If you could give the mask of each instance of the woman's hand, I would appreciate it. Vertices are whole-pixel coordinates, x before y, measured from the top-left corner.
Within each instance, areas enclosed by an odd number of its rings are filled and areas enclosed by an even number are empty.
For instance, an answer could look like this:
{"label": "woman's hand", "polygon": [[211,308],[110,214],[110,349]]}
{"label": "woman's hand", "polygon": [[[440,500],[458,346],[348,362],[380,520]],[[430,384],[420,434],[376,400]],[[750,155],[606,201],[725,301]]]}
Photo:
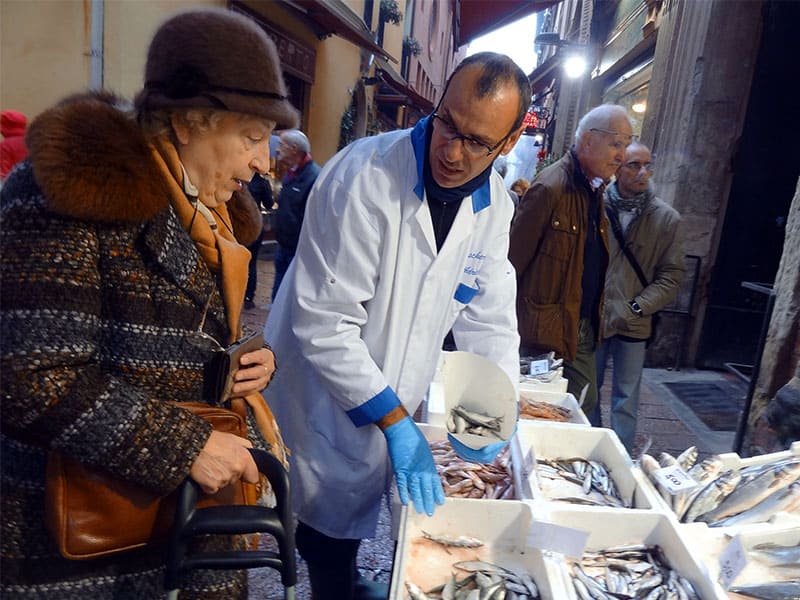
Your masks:
{"label": "woman's hand", "polygon": [[235,383],[232,389],[231,397],[243,396],[250,392],[261,391],[266,388],[276,371],[275,357],[271,349],[263,348],[256,351],[244,354],[240,357],[240,366],[234,377]]}
{"label": "woman's hand", "polygon": [[206,443],[192,466],[189,474],[191,478],[199,484],[203,491],[209,494],[213,494],[230,484],[242,479],[250,483],[257,483],[259,479],[259,472],[253,457],[247,449],[252,447],[252,443],[248,440],[233,434],[217,431],[212,431]]}

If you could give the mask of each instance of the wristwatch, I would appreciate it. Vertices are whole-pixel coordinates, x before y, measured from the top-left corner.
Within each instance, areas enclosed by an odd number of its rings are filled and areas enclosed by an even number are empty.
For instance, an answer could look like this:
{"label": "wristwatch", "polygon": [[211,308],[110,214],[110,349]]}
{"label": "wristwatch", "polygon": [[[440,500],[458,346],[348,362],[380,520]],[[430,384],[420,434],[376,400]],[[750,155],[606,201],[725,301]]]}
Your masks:
{"label": "wristwatch", "polygon": [[632,311],[639,316],[643,316],[642,310],[638,303],[634,300],[630,302],[629,301],[629,306]]}

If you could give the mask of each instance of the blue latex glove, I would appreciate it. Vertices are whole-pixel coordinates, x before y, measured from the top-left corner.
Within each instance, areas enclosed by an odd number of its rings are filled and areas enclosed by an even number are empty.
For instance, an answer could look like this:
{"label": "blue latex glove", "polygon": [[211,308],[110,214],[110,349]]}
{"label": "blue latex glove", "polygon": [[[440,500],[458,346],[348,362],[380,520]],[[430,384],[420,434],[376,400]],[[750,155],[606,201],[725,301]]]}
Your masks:
{"label": "blue latex glove", "polygon": [[411,498],[416,510],[419,514],[424,510],[430,517],[434,513],[434,504],[443,505],[445,497],[441,481],[436,470],[428,442],[409,415],[383,431],[387,441],[388,451],[394,468],[400,500],[406,506]]}
{"label": "blue latex glove", "polygon": [[469,462],[482,463],[491,463],[503,449],[508,445],[509,441],[503,441],[485,446],[479,449],[474,449],[467,446],[455,438],[452,434],[448,433],[448,439],[453,449],[459,457]]}

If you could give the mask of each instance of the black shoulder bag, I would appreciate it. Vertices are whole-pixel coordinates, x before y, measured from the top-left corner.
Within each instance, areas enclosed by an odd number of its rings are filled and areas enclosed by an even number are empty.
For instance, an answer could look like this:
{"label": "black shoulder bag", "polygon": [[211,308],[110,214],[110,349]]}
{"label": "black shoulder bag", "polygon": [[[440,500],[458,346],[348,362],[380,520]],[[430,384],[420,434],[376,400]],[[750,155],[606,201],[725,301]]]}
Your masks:
{"label": "black shoulder bag", "polygon": [[[619,221],[616,214],[606,206],[606,213],[615,237],[621,249],[630,263],[644,289],[649,285],[648,281],[644,273],[635,257],[625,242]],[[650,345],[655,336],[658,324],[660,320],[660,312],[656,312],[651,315],[651,331],[650,336],[646,341],[646,348]]]}

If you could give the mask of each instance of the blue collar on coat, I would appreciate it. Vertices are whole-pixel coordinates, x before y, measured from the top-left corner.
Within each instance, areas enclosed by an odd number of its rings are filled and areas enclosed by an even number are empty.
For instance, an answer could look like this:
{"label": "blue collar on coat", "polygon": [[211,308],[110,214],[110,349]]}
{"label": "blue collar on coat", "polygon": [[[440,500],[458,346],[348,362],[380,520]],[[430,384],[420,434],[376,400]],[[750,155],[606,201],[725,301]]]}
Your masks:
{"label": "blue collar on coat", "polygon": [[[414,188],[415,193],[422,202],[424,196],[423,163],[425,159],[425,133],[427,125],[431,118],[430,114],[424,118],[419,120],[412,130],[410,136],[415,155],[418,180]],[[476,213],[485,208],[491,205],[491,193],[490,180],[487,180],[482,186],[473,192],[472,197],[473,212]]]}

